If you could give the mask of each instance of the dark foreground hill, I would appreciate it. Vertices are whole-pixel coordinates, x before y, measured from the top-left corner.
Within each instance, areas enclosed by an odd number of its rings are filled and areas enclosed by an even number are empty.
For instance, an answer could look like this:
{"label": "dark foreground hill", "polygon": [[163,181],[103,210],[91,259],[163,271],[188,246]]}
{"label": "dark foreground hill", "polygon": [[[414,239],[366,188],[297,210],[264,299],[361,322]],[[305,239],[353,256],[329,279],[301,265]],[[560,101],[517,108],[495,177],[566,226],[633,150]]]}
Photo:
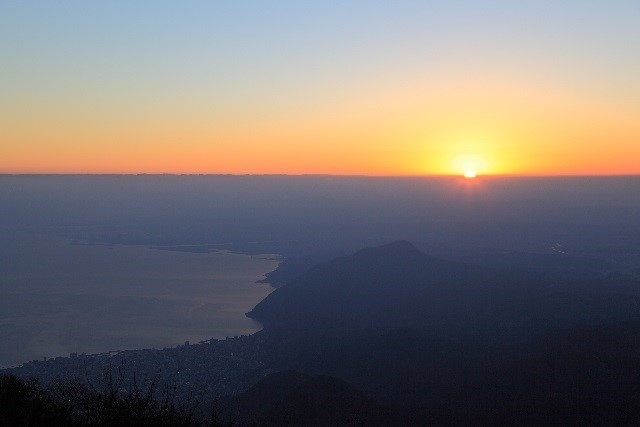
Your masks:
{"label": "dark foreground hill", "polygon": [[309,375],[294,371],[283,371],[267,376],[247,391],[237,396],[225,397],[219,400],[220,420],[232,420],[241,425],[285,426],[339,426],[356,425],[379,426],[427,424],[432,419],[428,411],[417,407],[397,407],[380,405],[350,384],[335,377],[324,375]]}
{"label": "dark foreground hill", "polygon": [[[317,345],[316,366],[307,368],[308,374],[286,371],[268,376],[245,393],[221,401],[243,421],[258,421],[259,425],[414,425],[636,425],[640,422],[640,321],[594,326],[577,326],[570,329],[551,332],[507,355],[494,353],[485,349],[457,346],[427,338],[412,330],[396,330],[379,336],[343,341],[335,348]],[[396,396],[395,401],[384,404],[385,396]]]}
{"label": "dark foreground hill", "polygon": [[219,404],[223,410],[221,419],[234,419],[242,423],[256,421],[261,425],[335,425],[358,424],[368,418],[379,417],[377,405],[360,391],[342,380],[328,376],[313,376],[294,371],[284,371],[267,376],[247,391],[237,396],[222,398]]}
{"label": "dark foreground hill", "polygon": [[414,328],[437,336],[461,340],[471,339],[501,343],[513,341],[557,327],[564,327],[587,322],[616,321],[640,316],[640,297],[616,294],[616,283],[598,286],[599,282],[590,278],[573,279],[528,271],[500,271],[434,258],[422,253],[409,242],[399,241],[384,246],[362,250],[351,256],[341,258],[319,265],[272,293],[247,314],[264,324],[265,328],[316,331],[388,330],[400,327]]}

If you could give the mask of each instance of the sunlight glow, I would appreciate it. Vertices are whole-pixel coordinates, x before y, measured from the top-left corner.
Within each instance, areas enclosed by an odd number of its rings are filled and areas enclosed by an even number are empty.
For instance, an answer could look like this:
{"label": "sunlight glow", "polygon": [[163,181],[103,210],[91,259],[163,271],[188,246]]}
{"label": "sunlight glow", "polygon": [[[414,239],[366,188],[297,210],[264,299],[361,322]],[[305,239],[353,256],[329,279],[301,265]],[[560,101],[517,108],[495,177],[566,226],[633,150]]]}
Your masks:
{"label": "sunlight glow", "polygon": [[477,155],[463,155],[455,158],[452,163],[453,169],[457,173],[461,173],[467,178],[475,178],[478,173],[486,172],[489,166],[488,163],[484,157]]}

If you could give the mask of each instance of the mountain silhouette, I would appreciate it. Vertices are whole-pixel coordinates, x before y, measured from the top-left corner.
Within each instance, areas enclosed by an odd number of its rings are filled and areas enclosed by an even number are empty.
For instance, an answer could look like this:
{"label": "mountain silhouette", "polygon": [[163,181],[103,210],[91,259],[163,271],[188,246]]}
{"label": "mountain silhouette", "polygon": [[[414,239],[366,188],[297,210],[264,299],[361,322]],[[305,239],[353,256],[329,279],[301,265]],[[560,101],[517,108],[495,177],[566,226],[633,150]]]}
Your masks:
{"label": "mountain silhouette", "polygon": [[289,370],[268,375],[248,390],[236,396],[223,397],[218,404],[223,407],[221,419],[234,419],[241,424],[272,425],[276,426],[293,425],[323,426],[328,425],[357,425],[365,422],[369,425],[388,425],[392,420],[389,413],[359,390],[341,379],[325,375],[311,375]]}
{"label": "mountain silhouette", "polygon": [[288,284],[274,291],[247,315],[269,327],[280,326],[310,328],[333,328],[344,329],[390,327],[409,324],[424,317],[424,309],[431,303],[427,300],[437,296],[444,297],[452,289],[471,283],[482,273],[481,269],[433,258],[421,252],[407,241],[399,241],[387,245],[361,250],[350,256],[335,259],[315,267]]}
{"label": "mountain silhouette", "polygon": [[387,330],[403,327],[412,328],[445,338],[509,341],[541,333],[551,328],[567,326],[583,322],[617,321],[640,316],[640,297],[619,295],[606,289],[596,291],[592,289],[576,290],[575,284],[565,286],[552,276],[528,271],[503,271],[435,258],[423,253],[408,241],[398,241],[382,246],[363,249],[350,256],[343,257],[318,265],[270,294],[247,315],[263,324],[266,330],[282,328],[292,330],[321,331]]}

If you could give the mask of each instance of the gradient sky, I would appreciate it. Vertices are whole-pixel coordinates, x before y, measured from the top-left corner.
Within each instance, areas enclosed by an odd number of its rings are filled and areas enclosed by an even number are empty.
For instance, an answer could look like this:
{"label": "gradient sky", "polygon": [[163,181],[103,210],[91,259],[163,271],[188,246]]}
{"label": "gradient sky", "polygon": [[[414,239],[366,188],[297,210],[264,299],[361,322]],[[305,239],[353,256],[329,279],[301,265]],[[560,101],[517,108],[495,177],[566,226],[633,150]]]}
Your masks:
{"label": "gradient sky", "polygon": [[252,1],[0,1],[0,173],[314,173],[386,175],[459,174],[470,168],[488,174],[640,174],[640,1],[517,1]]}

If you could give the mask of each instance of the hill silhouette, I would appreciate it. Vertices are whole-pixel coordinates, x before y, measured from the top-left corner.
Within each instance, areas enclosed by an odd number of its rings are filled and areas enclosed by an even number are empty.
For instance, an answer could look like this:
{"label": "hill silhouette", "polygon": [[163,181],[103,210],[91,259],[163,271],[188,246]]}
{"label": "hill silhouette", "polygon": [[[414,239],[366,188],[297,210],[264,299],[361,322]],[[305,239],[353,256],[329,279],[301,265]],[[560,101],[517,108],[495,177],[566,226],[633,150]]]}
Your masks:
{"label": "hill silhouette", "polygon": [[461,264],[435,259],[421,252],[407,241],[400,241],[379,247],[363,249],[350,256],[335,259],[315,267],[291,282],[273,292],[247,315],[270,327],[279,327],[311,329],[351,329],[405,326],[415,322],[424,323],[424,316],[429,314],[426,310],[435,297],[446,298],[452,292],[473,283],[484,273],[482,269]]}
{"label": "hill silhouette", "polygon": [[562,277],[528,271],[514,271],[497,270],[435,258],[423,253],[407,241],[398,241],[384,246],[363,249],[350,256],[338,258],[316,266],[289,283],[275,290],[246,315],[263,323],[266,329],[279,329],[316,331],[390,330],[401,327],[413,328],[437,336],[466,341],[470,339],[503,343],[535,336],[550,329],[584,323],[622,320],[640,317],[640,297],[616,293],[614,288],[593,287],[594,280],[572,281]]}
{"label": "hill silhouette", "polygon": [[221,419],[235,420],[237,425],[289,426],[336,426],[369,425],[376,426],[399,425],[415,425],[428,420],[428,416],[425,411],[415,408],[403,408],[380,405],[350,384],[336,377],[325,375],[311,375],[289,370],[268,375],[248,390],[240,395],[223,397],[218,404],[222,408]]}

